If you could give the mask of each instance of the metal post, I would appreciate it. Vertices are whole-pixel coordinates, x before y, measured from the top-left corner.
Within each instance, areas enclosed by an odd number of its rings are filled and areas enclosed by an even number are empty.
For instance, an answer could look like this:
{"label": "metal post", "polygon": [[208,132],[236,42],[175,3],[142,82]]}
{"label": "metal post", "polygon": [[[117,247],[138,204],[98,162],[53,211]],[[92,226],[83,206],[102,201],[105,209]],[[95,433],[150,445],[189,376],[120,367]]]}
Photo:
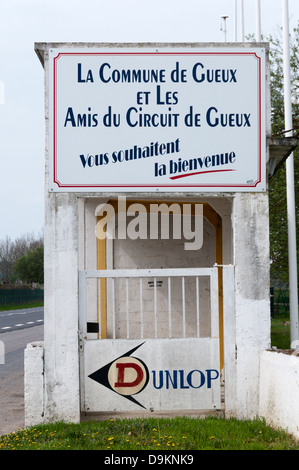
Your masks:
{"label": "metal post", "polygon": [[168,305],[169,323],[169,330],[168,335],[170,339],[172,336],[172,311],[171,306],[172,308],[171,297],[171,279],[172,278],[168,277]]}
{"label": "metal post", "polygon": [[[292,153],[286,161],[287,205],[288,229],[288,246],[289,268],[289,293],[290,311],[291,333],[291,347],[299,347],[298,322],[298,295],[297,264],[296,233],[295,198],[294,175],[294,159]],[[285,119],[285,130],[287,130],[286,136],[292,136],[292,130],[293,126],[292,117],[291,90],[290,65],[289,25],[288,0],[282,0],[283,16],[283,60],[284,82],[284,97]]]}
{"label": "metal post", "polygon": [[235,0],[235,4],[234,19],[234,41],[237,42],[237,0]]}
{"label": "metal post", "polygon": [[244,2],[245,1],[241,0],[241,41],[244,42]]}
{"label": "metal post", "polygon": [[261,41],[261,23],[260,6],[260,0],[256,0],[256,41],[259,42]]}

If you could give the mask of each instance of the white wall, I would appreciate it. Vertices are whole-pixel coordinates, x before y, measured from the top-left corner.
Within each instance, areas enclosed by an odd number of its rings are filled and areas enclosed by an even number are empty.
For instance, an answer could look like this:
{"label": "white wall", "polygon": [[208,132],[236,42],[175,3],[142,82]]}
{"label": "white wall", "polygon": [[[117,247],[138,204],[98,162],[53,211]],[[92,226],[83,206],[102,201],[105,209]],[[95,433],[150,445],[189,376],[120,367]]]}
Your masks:
{"label": "white wall", "polygon": [[25,365],[24,376],[24,390],[25,412],[24,420],[26,427],[33,425],[42,424],[44,419],[44,382],[43,378],[44,360],[44,342],[36,342],[28,344],[24,352],[24,361]]}
{"label": "white wall", "polygon": [[276,427],[285,429],[299,439],[299,356],[286,354],[272,351],[263,351],[261,355],[260,380],[260,406],[259,413],[261,417],[265,418],[267,424]]}

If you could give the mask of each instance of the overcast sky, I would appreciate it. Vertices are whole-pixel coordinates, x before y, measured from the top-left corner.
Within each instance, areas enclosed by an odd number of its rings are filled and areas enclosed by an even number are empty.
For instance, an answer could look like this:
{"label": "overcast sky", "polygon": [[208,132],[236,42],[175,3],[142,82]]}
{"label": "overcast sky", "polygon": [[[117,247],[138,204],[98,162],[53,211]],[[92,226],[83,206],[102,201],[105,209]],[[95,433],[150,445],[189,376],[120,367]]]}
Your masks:
{"label": "overcast sky", "polygon": [[[43,69],[34,51],[34,42],[222,42],[225,36],[221,30],[221,15],[228,15],[227,26],[227,41],[234,41],[234,0],[85,0],[0,0],[0,83],[0,104],[3,100],[2,85],[4,84],[4,102],[0,106],[0,240],[8,235],[13,239],[29,232],[39,233],[43,229],[44,219],[44,109]],[[282,25],[282,0],[261,0],[261,14],[262,34],[277,36]],[[256,31],[255,9],[256,0],[244,0],[244,14],[245,35]],[[289,0],[290,30],[299,23],[299,0]],[[238,40],[241,39],[239,18],[240,0],[238,4]]]}

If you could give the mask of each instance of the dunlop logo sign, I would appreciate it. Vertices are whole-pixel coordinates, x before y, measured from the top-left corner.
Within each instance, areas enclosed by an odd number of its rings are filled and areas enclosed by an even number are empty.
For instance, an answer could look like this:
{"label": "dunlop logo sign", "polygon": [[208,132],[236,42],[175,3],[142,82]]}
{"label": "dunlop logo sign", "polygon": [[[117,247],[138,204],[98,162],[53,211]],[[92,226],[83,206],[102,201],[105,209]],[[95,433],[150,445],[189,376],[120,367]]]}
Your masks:
{"label": "dunlop logo sign", "polygon": [[140,359],[132,355],[146,342],[144,342],[89,375],[89,378],[97,382],[103,386],[136,404],[146,409],[146,404],[140,403],[135,397],[143,391],[146,387],[151,386],[153,390],[171,389],[179,391],[186,391],[191,389],[212,388],[214,381],[219,380],[219,371],[215,369],[195,369],[189,370],[183,369],[163,370],[152,370]]}

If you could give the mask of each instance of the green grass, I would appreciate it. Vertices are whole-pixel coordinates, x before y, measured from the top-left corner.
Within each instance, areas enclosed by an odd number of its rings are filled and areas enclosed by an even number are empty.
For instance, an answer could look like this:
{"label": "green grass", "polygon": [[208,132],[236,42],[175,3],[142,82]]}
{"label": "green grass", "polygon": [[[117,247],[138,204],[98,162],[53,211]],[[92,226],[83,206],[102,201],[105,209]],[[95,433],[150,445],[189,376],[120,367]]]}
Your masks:
{"label": "green grass", "polygon": [[34,302],[22,304],[12,304],[0,305],[0,311],[7,311],[21,309],[33,308],[38,307],[42,307],[44,306],[44,302],[42,301],[36,301]]}
{"label": "green grass", "polygon": [[150,450],[154,451],[193,450],[299,450],[299,443],[284,431],[276,430],[268,426],[261,420],[249,420],[243,421],[210,417],[203,419],[179,417],[175,418],[124,419],[84,422],[79,424],[65,423],[61,422],[45,425],[36,426],[0,437],[0,450],[107,450]]}
{"label": "green grass", "polygon": [[290,329],[289,316],[277,316],[271,319],[271,346],[275,346],[279,349],[290,349]]}

